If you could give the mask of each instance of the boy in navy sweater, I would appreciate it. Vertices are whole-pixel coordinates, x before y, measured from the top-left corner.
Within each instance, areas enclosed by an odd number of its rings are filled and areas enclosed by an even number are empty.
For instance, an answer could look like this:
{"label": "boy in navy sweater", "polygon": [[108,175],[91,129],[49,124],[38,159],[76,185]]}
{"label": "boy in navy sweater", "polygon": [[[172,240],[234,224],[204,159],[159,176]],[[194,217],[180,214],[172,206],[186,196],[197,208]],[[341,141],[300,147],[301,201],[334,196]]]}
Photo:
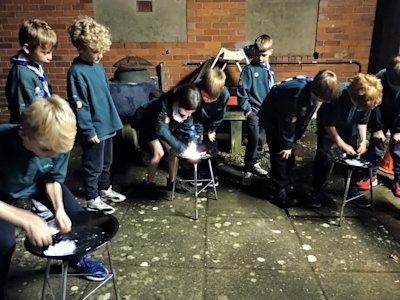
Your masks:
{"label": "boy in navy sweater", "polygon": [[[393,160],[394,170],[393,192],[396,197],[400,197],[400,109],[400,55],[396,55],[390,59],[386,69],[379,71],[376,75],[381,81],[383,88],[383,92],[382,103],[372,111],[368,125],[371,135],[368,150],[365,154],[364,158],[370,161],[374,164],[373,172],[372,185],[374,186],[378,184],[377,175],[377,171],[381,161],[381,157],[384,155],[386,134],[390,129],[391,137],[390,142],[388,145],[391,156]],[[369,176],[357,183],[359,189],[366,190],[370,188],[370,181]]]}
{"label": "boy in navy sweater", "polygon": [[[10,115],[10,123],[17,124],[20,122],[20,116],[24,109],[28,105],[37,97],[50,97],[53,88],[44,71],[43,64],[49,64],[52,60],[52,54],[57,46],[57,37],[55,32],[45,21],[37,19],[25,20],[19,30],[18,40],[21,48],[15,56],[11,57],[10,61],[12,65],[7,78],[5,89],[5,94],[7,99]],[[32,211],[46,219],[51,218],[52,214],[48,209],[39,202],[32,198]]]}
{"label": "boy in navy sweater", "polygon": [[324,102],[329,102],[338,97],[340,90],[339,84],[336,76],[333,72],[326,70],[321,70],[314,78],[301,76],[294,77],[275,85],[267,96],[258,114],[260,121],[260,126],[265,128],[270,153],[271,177],[275,189],[274,194],[276,203],[283,207],[290,207],[296,205],[297,200],[294,194],[294,189],[291,174],[295,161],[294,145],[300,139],[313,115]]}
{"label": "boy in navy sweater", "polygon": [[116,210],[104,201],[121,202],[126,200],[125,196],[113,190],[110,181],[110,170],[113,158],[113,138],[118,130],[123,127],[109,90],[107,76],[100,61],[103,57],[103,53],[109,50],[111,45],[111,37],[109,31],[90,17],[82,16],[74,20],[68,31],[73,45],[77,48],[79,56],[74,59],[67,75],[67,89],[68,99],[76,114],[78,127],[78,134],[77,138],[83,149],[82,162],[84,175],[85,195],[87,201],[86,210],[101,211],[107,214],[111,214]]}
{"label": "boy in navy sweater", "polygon": [[[349,155],[363,155],[366,151],[366,141],[367,125],[371,110],[378,106],[381,102],[382,96],[382,85],[379,79],[372,75],[366,74],[358,74],[348,82],[341,84],[341,90],[339,98],[328,104],[324,104],[318,112],[317,117],[317,149],[314,161],[312,184],[314,189],[307,203],[308,206],[315,208],[320,208],[326,198],[322,189],[327,177],[329,161],[330,161],[331,148],[334,144],[338,147],[340,151]],[[354,182],[352,182],[348,193],[348,198],[354,198],[353,203],[360,207],[369,207],[371,204],[365,197],[360,194]]]}
{"label": "boy in navy sweater", "polygon": [[238,92],[238,101],[240,106],[244,111],[246,117],[247,135],[248,140],[244,160],[244,173],[242,183],[244,185],[250,185],[252,174],[265,176],[269,173],[261,167],[257,161],[257,152],[261,151],[265,143],[265,130],[259,126],[259,120],[257,114],[264,100],[274,83],[274,75],[269,63],[269,59],[273,52],[272,45],[273,42],[270,36],[264,34],[255,39],[254,50],[255,54],[251,63],[243,68],[240,77]]}
{"label": "boy in navy sweater", "polygon": [[[0,188],[0,299],[3,299],[6,285],[6,278],[16,245],[15,232],[15,226],[22,228],[32,243],[38,246],[52,245],[52,235],[49,227],[45,220],[28,211],[16,207],[15,203],[20,200],[31,198],[39,200],[53,212],[58,229],[62,232],[70,232],[72,223],[67,214],[84,211],[64,182],[68,166],[70,151],[73,147],[76,133],[76,119],[67,101],[56,95],[45,98],[37,98],[22,112],[20,124],[4,124],[0,125]],[[105,280],[109,272],[99,261],[83,257],[70,262],[70,266],[84,274],[86,278],[97,281]]]}

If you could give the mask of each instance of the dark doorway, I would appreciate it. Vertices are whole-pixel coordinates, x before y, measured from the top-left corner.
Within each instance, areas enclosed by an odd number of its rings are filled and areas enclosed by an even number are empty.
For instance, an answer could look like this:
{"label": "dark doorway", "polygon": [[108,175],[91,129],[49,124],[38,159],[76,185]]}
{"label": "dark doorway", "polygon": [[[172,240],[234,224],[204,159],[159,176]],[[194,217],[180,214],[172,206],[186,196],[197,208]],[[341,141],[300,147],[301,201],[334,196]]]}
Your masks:
{"label": "dark doorway", "polygon": [[378,0],[377,5],[373,33],[370,55],[369,60],[368,72],[373,74],[386,67],[388,61],[391,57],[399,52],[400,40],[400,1],[396,0]]}

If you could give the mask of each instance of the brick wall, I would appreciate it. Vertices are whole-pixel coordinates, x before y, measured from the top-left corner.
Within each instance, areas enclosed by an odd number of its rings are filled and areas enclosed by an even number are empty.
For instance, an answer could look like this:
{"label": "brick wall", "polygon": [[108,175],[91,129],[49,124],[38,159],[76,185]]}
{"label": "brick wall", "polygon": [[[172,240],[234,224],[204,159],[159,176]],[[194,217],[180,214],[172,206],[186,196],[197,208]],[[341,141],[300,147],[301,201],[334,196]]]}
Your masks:
{"label": "brick wall", "polygon": [[[190,62],[200,62],[217,53],[221,47],[235,49],[236,44],[245,41],[245,0],[187,0],[187,15],[188,37],[187,43],[114,43],[110,52],[106,53],[103,63],[110,78],[114,71],[112,65],[118,60],[129,55],[142,56],[155,65],[164,62],[167,87],[171,87],[185,75],[193,71],[194,67],[186,64]],[[68,40],[66,29],[75,17],[81,14],[93,16],[92,0],[38,0],[34,1],[24,0],[0,1],[0,122],[6,122],[8,117],[4,92],[5,80],[10,67],[9,59],[19,48],[17,37],[18,29],[23,20],[31,18],[40,18],[46,20],[58,34],[59,45],[53,56],[53,62],[44,68],[53,85],[54,92],[66,97],[65,79],[68,68],[76,52]],[[357,61],[361,63],[363,72],[367,70],[375,11],[377,0],[320,0],[316,45],[315,51],[320,53],[319,61]],[[279,79],[301,74],[315,74],[319,69],[328,68],[336,72],[343,82],[359,70],[356,64],[334,64],[330,65],[316,64],[277,64],[275,70]],[[274,57],[272,62],[287,62],[312,61],[314,57]],[[272,36],[274,32],[266,32]]]}

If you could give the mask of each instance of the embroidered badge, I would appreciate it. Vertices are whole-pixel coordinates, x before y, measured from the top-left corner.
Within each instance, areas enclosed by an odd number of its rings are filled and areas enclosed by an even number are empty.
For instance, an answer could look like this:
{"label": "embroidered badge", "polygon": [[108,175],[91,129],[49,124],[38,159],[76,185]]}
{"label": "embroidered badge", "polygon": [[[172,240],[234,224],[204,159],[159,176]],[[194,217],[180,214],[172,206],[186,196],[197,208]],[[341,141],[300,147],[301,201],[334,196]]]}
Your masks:
{"label": "embroidered badge", "polygon": [[170,120],[169,116],[165,116],[164,122],[167,124],[171,123],[170,122]]}
{"label": "embroidered badge", "polygon": [[81,101],[77,100],[79,101],[76,101],[76,105],[77,109],[83,108],[82,107],[83,105]]}
{"label": "embroidered badge", "polygon": [[40,89],[41,88],[37,86],[36,88],[35,86],[34,92],[34,96],[37,97],[44,97],[45,95],[44,91]]}

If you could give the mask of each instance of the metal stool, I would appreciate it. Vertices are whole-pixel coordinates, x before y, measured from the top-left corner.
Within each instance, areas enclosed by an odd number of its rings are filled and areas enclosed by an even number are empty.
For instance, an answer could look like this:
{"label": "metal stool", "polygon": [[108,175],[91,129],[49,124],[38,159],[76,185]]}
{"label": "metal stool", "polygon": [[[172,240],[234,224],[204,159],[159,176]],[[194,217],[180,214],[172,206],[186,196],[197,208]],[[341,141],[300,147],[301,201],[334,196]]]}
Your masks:
{"label": "metal stool", "polygon": [[[348,193],[352,176],[355,170],[360,170],[364,172],[368,171],[369,175],[370,182],[372,183],[372,175],[373,177],[372,169],[373,165],[370,162],[362,160],[358,158],[346,158],[346,156],[340,156],[333,159],[326,182],[328,182],[335,166],[337,165],[343,167],[347,170],[347,175],[345,181],[345,189],[344,191],[340,214],[339,225],[340,227],[342,224],[344,210],[346,203],[350,202],[364,195],[361,194],[353,198],[347,199]],[[370,188],[370,197],[372,210],[374,210],[373,193],[373,187],[371,183]],[[359,162],[353,165],[351,162]]]}
{"label": "metal stool", "polygon": [[27,237],[24,243],[27,251],[36,256],[46,258],[47,262],[41,298],[42,300],[46,299],[46,291],[48,287],[54,300],[55,298],[49,281],[50,277],[50,268],[52,260],[62,260],[61,285],[61,289],[62,299],[65,300],[67,291],[67,280],[69,276],[82,276],[90,274],[82,274],[74,273],[68,274],[69,265],[70,261],[79,258],[104,246],[106,247],[109,269],[109,275],[92,290],[81,299],[86,299],[107,282],[112,279],[116,299],[120,299],[116,281],[116,273],[111,258],[110,241],[118,230],[119,224],[117,220],[114,216],[108,215],[98,212],[89,212],[85,211],[75,213],[69,215],[73,225],[70,233],[58,233],[53,238],[53,242],[57,243],[63,240],[74,240],[76,245],[76,249],[73,255],[56,256],[46,255],[45,252],[48,247],[42,247],[34,246]]}
{"label": "metal stool", "polygon": [[[199,147],[204,145],[198,145],[199,152],[203,152],[200,149],[206,150],[206,154],[202,156],[199,160],[191,160],[183,158],[177,155],[172,152],[173,155],[177,157],[176,169],[175,174],[175,179],[173,185],[171,196],[171,202],[174,198],[175,194],[175,190],[177,178],[177,174],[180,160],[184,160],[193,165],[194,172],[193,177],[193,181],[192,179],[186,180],[181,179],[180,182],[190,182],[194,183],[195,210],[195,219],[198,220],[198,195],[202,192],[208,187],[212,185],[214,190],[215,200],[217,200],[218,196],[215,184],[215,179],[213,171],[211,159],[218,154],[218,150],[214,147]],[[210,178],[198,179],[198,163],[207,161],[209,169],[210,174]],[[204,185],[199,190],[197,184],[198,182],[202,182]]]}

